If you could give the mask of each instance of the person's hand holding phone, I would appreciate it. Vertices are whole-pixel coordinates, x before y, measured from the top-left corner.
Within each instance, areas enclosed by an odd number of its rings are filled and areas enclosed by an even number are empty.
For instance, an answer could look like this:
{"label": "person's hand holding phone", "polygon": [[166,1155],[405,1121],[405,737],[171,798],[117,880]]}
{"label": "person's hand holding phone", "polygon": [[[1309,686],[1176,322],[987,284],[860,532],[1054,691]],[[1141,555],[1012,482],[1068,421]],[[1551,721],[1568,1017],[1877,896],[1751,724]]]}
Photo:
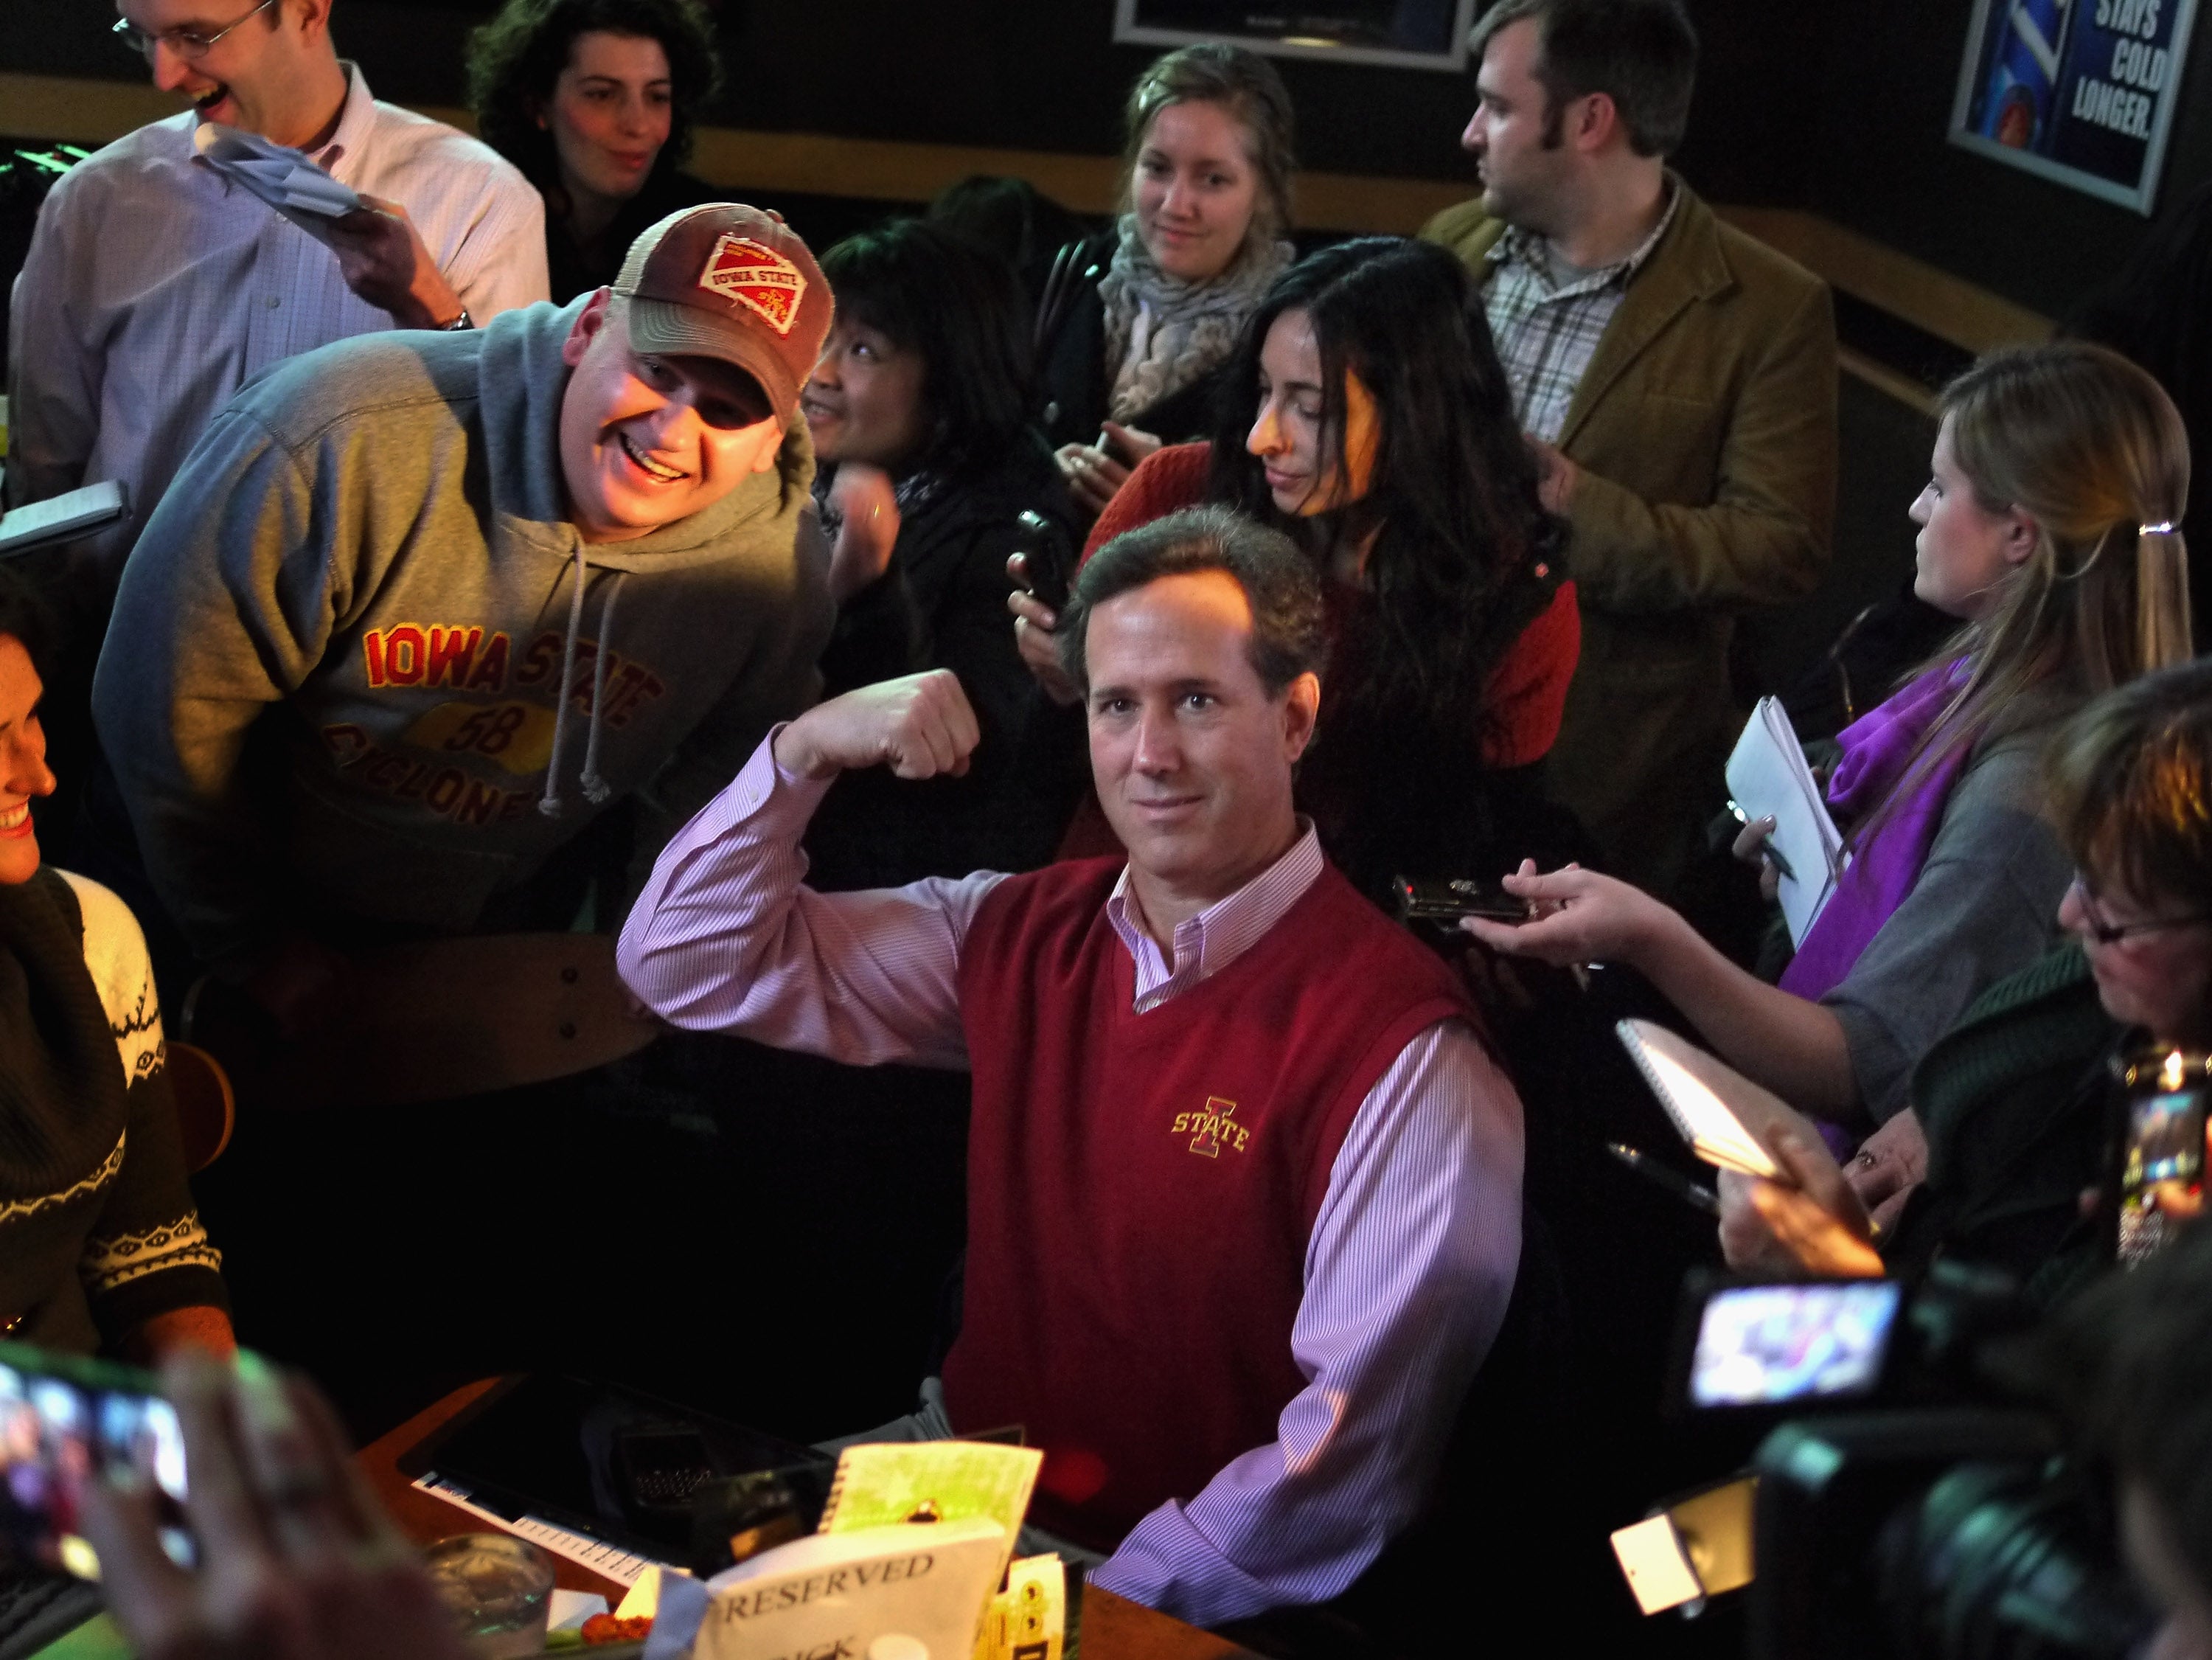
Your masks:
{"label": "person's hand holding phone", "polygon": [[190,1481],[185,1507],[198,1545],[198,1568],[179,1569],[161,1548],[153,1494],[128,1470],[90,1485],[84,1529],[100,1557],[108,1609],[142,1660],[465,1660],[467,1651],[416,1551],[395,1527],[353,1463],[333,1414],[311,1385],[246,1353],[234,1369],[202,1356],[184,1357],[163,1368],[164,1389],[178,1411]]}
{"label": "person's hand holding phone", "polygon": [[1008,578],[1015,585],[1006,601],[1012,616],[1018,653],[1047,696],[1061,706],[1071,706],[1081,701],[1081,693],[1060,664],[1056,631],[1058,615],[1055,610],[1042,602],[1031,589],[1033,576],[1025,554],[1017,552],[1007,560]]}
{"label": "person's hand holding phone", "polygon": [[1162,447],[1163,441],[1154,435],[1109,421],[1104,423],[1098,441],[1093,445],[1068,444],[1055,453],[1063,478],[1081,505],[1094,516],[1101,513],[1125,483],[1136,465]]}
{"label": "person's hand holding phone", "polygon": [[1538,873],[1532,861],[1524,860],[1520,870],[1502,879],[1504,892],[1529,904],[1528,921],[1506,923],[1469,916],[1459,925],[1488,948],[1509,956],[1527,956],[1560,968],[1608,960],[1635,963],[1657,933],[1676,919],[1666,905],[1629,884],[1570,865],[1547,873]]}

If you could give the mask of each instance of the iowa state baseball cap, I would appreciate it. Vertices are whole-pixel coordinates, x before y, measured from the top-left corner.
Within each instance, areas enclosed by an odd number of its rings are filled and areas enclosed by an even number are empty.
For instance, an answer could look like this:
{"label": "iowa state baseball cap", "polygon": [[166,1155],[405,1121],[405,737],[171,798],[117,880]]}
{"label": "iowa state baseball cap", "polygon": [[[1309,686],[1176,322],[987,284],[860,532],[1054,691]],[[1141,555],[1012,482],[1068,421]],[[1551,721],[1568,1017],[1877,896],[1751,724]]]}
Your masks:
{"label": "iowa state baseball cap", "polygon": [[633,348],[647,353],[709,356],[741,368],[760,382],[779,419],[787,423],[796,412],[799,392],[817,362],[835,310],[830,290],[805,242],[774,215],[737,204],[711,204],[672,214],[641,234],[631,246],[612,290],[627,301],[629,333]]}

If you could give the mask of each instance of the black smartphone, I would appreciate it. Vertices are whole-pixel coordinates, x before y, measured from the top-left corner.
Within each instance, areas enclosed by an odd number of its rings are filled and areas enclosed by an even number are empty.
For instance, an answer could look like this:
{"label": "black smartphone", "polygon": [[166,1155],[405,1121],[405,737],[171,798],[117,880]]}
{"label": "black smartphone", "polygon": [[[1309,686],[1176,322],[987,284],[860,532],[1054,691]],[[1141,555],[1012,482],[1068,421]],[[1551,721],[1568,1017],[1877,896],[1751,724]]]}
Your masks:
{"label": "black smartphone", "polygon": [[1018,538],[1013,557],[1021,561],[1020,581],[1030,596],[1056,613],[1066,605],[1072,578],[1064,535],[1048,520],[1033,510],[1024,509],[1017,515]]}
{"label": "black smartphone", "polygon": [[2107,1190],[2113,1215],[2108,1223],[2115,1259],[2124,1265],[2139,1262],[2172,1242],[2179,1228],[2203,1212],[2208,1146],[2208,1099],[2212,1098],[2212,1056],[2158,1049],[2113,1060],[2112,1071],[2118,1095],[2117,1158]]}
{"label": "black smartphone", "polygon": [[1467,879],[1428,881],[1400,876],[1393,883],[1401,921],[1431,921],[1448,925],[1469,916],[1511,924],[1528,921],[1529,909],[1528,901],[1506,893],[1500,886]]}
{"label": "black smartphone", "polygon": [[182,1505],[186,1492],[185,1451],[179,1420],[151,1372],[44,1353],[28,1346],[0,1342],[0,1560],[67,1572],[86,1579],[98,1577],[97,1559],[79,1529],[86,1486],[118,1466],[135,1468],[156,1496],[159,1536],[166,1551],[182,1564],[192,1560]]}

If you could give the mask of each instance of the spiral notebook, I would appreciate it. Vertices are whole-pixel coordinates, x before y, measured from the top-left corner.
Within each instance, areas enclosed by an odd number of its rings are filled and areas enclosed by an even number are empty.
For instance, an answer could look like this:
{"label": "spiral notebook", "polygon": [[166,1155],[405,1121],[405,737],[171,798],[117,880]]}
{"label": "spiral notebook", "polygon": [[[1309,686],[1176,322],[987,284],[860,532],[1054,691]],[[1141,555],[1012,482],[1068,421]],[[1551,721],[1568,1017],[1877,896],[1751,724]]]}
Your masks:
{"label": "spiral notebook", "polygon": [[1645,1020],[1624,1019],[1616,1023],[1616,1032],[1686,1142],[1699,1158],[1723,1170],[1758,1177],[1773,1177],[1780,1172],[1765,1147],[1745,1125],[1730,1098],[1751,1110],[1767,1104],[1781,1109],[1780,1100],[1668,1030]]}
{"label": "spiral notebook", "polygon": [[1778,893],[1794,947],[1801,944],[1834,890],[1844,860],[1843,842],[1790,720],[1778,699],[1762,697],[1726,763],[1725,778],[1732,799],[1747,820],[1772,816],[1777,824],[1768,842],[1782,856],[1790,873],[1781,877]]}

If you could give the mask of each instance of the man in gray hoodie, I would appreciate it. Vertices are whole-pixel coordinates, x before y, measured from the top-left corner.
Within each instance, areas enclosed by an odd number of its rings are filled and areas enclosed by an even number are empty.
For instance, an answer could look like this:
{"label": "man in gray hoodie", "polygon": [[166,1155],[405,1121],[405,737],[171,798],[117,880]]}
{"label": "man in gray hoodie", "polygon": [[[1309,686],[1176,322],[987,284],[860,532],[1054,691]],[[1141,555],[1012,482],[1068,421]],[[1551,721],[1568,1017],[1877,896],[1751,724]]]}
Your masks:
{"label": "man in gray hoodie", "polygon": [[641,874],[666,836],[729,779],[771,726],[811,704],[832,617],[825,548],[808,502],[814,461],[797,397],[830,327],[831,293],[802,240],[770,214],[717,204],[671,216],[638,238],[615,285],[562,308],[544,304],[503,314],[477,332],[371,335],[298,356],[241,391],[209,427],[149,523],[125,570],[94,684],[94,711],[151,880],[198,955],[291,1028],[336,981],[350,944],[566,924],[577,897],[556,857],[609,806],[635,797]]}

